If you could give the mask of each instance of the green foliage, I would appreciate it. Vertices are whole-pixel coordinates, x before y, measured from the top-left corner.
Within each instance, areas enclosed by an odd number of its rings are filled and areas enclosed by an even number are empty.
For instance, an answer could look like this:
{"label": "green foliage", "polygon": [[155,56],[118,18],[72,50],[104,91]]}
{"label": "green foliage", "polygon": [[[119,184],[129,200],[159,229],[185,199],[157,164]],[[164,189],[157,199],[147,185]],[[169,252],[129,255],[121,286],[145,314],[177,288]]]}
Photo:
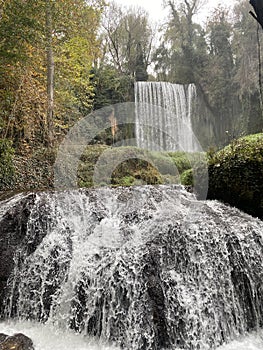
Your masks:
{"label": "green foliage", "polygon": [[105,145],[92,145],[87,147],[85,151],[82,155],[80,159],[80,162],[78,170],[78,185],[81,187],[92,187],[93,185],[93,176],[95,165],[97,162],[102,153],[109,147]]}
{"label": "green foliage", "polygon": [[193,169],[187,169],[189,170],[185,170],[182,174],[180,178],[181,178],[181,183],[186,186],[193,186],[194,181],[193,174]]}
{"label": "green foliage", "polygon": [[[164,38],[152,57],[154,30],[145,11],[139,8],[124,8],[112,2],[106,7],[103,0],[39,0],[7,0],[1,1],[0,44],[0,139],[12,139],[18,159],[22,154],[26,163],[29,158],[32,165],[32,184],[37,183],[34,163],[41,167],[41,161],[33,150],[42,149],[48,128],[47,111],[47,51],[47,27],[46,18],[48,5],[51,9],[51,43],[55,64],[55,82],[53,124],[57,143],[75,122],[95,109],[121,102],[134,101],[133,86],[135,80],[147,80],[147,68],[153,59],[155,66],[156,80],[164,80],[179,83],[195,83],[198,89],[198,94],[202,94],[203,102],[209,112],[199,113],[195,127],[200,121],[208,124],[212,135],[216,137],[215,144],[222,145],[230,141],[228,134],[236,137],[242,133],[262,131],[263,122],[260,103],[258,66],[258,42],[262,45],[263,35],[257,40],[255,21],[248,13],[251,8],[249,2],[242,0],[236,5],[230,18],[224,9],[218,8],[204,27],[196,23],[194,14],[198,11],[199,0],[168,0],[164,2],[170,11],[170,18],[160,31]],[[199,156],[177,152],[165,154],[150,154],[154,159],[156,169],[160,169],[162,181],[172,183],[179,182],[179,177],[190,182],[190,170],[183,176],[184,172],[194,167],[193,174],[202,173],[203,163]],[[114,135],[115,141],[134,137],[134,115],[131,115],[130,124],[119,128]],[[112,144],[113,140],[111,130],[107,129],[104,135],[99,135],[96,141]],[[138,182],[134,173],[122,176],[124,185]],[[129,164],[123,164],[122,171],[129,168]],[[148,171],[146,164],[141,164],[142,168]],[[215,160],[216,156],[211,154],[209,158]]]}
{"label": "green foliage", "polygon": [[105,62],[113,63],[116,69],[121,73],[128,76],[134,80],[147,80],[148,76],[147,69],[150,63],[150,58],[154,33],[154,29],[150,23],[148,14],[143,8],[139,7],[136,8],[132,6],[128,8],[123,7],[112,1],[105,12],[102,25],[104,30],[103,33],[103,39],[104,51],[110,53],[104,57]]}
{"label": "green foliage", "polygon": [[227,143],[226,132],[239,134],[243,126],[240,121],[241,105],[237,95],[238,87],[234,79],[235,65],[233,46],[231,43],[233,30],[232,23],[229,21],[227,11],[222,9],[218,9],[210,21],[207,28],[207,34],[209,38],[209,54],[206,69],[206,73],[202,78],[202,84],[207,93],[209,104],[215,117],[215,135],[218,141],[217,142],[218,145],[223,145]]}
{"label": "green foliage", "polygon": [[[110,183],[113,186],[128,186],[142,184],[162,184],[166,183],[173,184],[181,183],[192,186],[194,185],[193,177],[186,183],[184,182],[186,174],[182,175],[187,171],[190,173],[194,167],[194,176],[199,165],[203,165],[205,155],[197,153],[171,152],[150,152],[134,147],[129,146],[123,147],[110,147],[103,145],[92,145],[87,148],[81,157],[78,171],[79,187],[89,187],[94,186],[93,180],[94,170],[99,163],[100,183],[94,185],[101,185]],[[107,173],[108,169],[112,167],[112,174]],[[180,174],[182,181],[180,182]],[[108,177],[110,174],[110,180]]]}
{"label": "green foliage", "polygon": [[119,186],[119,185],[124,186],[136,185],[145,184],[152,184],[150,185],[159,184],[163,183],[161,176],[155,167],[151,164],[144,160],[136,158],[131,158],[128,160],[123,162],[117,166],[112,175],[112,185]]}
{"label": "green foliage", "polygon": [[131,101],[131,95],[133,95],[133,81],[130,76],[122,74],[112,65],[106,64],[99,67],[94,67],[92,71],[93,75],[92,81],[94,88],[94,96],[93,109],[96,110],[105,107],[105,106],[123,102]]}
{"label": "green foliage", "polygon": [[53,174],[53,166],[56,156],[56,151],[53,149],[41,147],[41,148],[34,150],[34,154],[22,155],[15,155],[14,160],[14,164],[16,175],[13,184],[13,188],[20,191],[35,189],[41,190],[53,188],[54,183]]}
{"label": "green foliage", "polygon": [[54,40],[55,69],[56,77],[56,91],[57,109],[60,115],[58,119],[57,125],[63,128],[63,123],[65,119],[68,127],[81,117],[87,115],[92,110],[94,95],[94,88],[92,68],[95,60],[99,57],[100,51],[98,36],[98,30],[100,23],[101,12],[103,7],[103,1],[97,1],[95,5],[91,6],[88,1],[80,0],[76,1],[68,0],[62,2],[58,1],[56,6],[57,18],[54,17],[54,29],[57,34]]}
{"label": "green foliage", "polygon": [[[163,34],[165,39],[154,52],[153,58],[157,80],[183,84],[190,83],[195,83],[203,103],[201,109],[196,112],[198,121],[195,126],[198,134],[198,124],[211,124],[203,130],[209,130],[209,142],[221,147],[230,141],[227,136],[227,132],[236,138],[245,133],[261,132],[263,127],[263,115],[260,102],[259,69],[260,65],[258,53],[263,44],[263,37],[257,34],[254,18],[247,15],[252,8],[248,1],[243,0],[237,3],[233,10],[218,6],[208,20],[206,26],[201,26],[196,23],[194,15],[199,10],[200,0],[168,0],[164,2],[169,11],[169,20],[163,27]],[[202,143],[208,136],[201,132],[198,140]]]}
{"label": "green foliage", "polygon": [[205,32],[200,25],[194,22],[193,17],[198,8],[198,1],[194,0],[186,1],[180,1],[170,0],[165,2],[166,5],[170,13],[169,21],[165,24],[164,38],[166,39],[154,52],[153,58],[158,79],[165,80],[175,83],[185,84],[194,82],[199,83],[199,78],[203,73],[203,67],[207,65],[207,53],[205,37]]}
{"label": "green foliage", "polygon": [[208,178],[208,171],[207,156],[205,153],[199,152],[188,153],[186,152],[170,152],[169,154],[174,164],[177,168],[180,175],[179,182],[183,185],[189,187],[193,189],[197,197],[201,199],[205,199],[207,194]]}
{"label": "green foliage", "polygon": [[0,139],[0,190],[7,189],[12,185],[14,179],[15,173],[13,162],[13,158],[14,150],[12,146],[12,142],[9,140],[4,139]]}
{"label": "green foliage", "polygon": [[[79,187],[89,187],[97,185],[109,184],[109,180],[112,186],[127,186],[139,184],[159,184],[163,183],[161,175],[156,168],[153,163],[144,159],[145,157],[152,161],[151,157],[148,158],[148,155],[144,151],[134,147],[119,147],[113,148],[102,145],[92,145],[87,148],[81,157],[78,171]],[[95,164],[97,167],[99,163],[100,183],[96,184],[93,183],[93,179]],[[112,173],[108,175],[108,169],[112,167]]]}
{"label": "green foliage", "polygon": [[242,113],[240,116],[240,121],[242,121],[242,127],[248,133],[252,133],[261,132],[263,123],[260,103],[259,84],[259,67],[258,44],[262,47],[263,41],[262,35],[257,35],[254,17],[247,15],[252,8],[250,3],[247,1],[241,1],[236,4],[234,9],[236,21],[233,33],[233,38],[232,45],[235,57],[234,81],[238,84],[237,92],[239,96],[242,107]]}
{"label": "green foliage", "polygon": [[[38,1],[6,0],[1,7],[0,35],[2,39],[0,43],[0,133],[0,137],[13,139],[15,148],[24,153],[34,149],[45,142],[50,129],[59,141],[64,134],[66,130],[83,116],[90,112],[93,104],[94,90],[91,71],[94,60],[98,58],[100,49],[98,35],[101,13],[104,6],[103,0],[96,1],[74,0],[42,0]],[[53,66],[53,59],[47,57],[47,52],[52,53],[54,60],[55,68],[54,113],[47,113],[47,101],[48,93],[47,89],[48,67]],[[50,31],[51,35],[47,35]]]}
{"label": "green foliage", "polygon": [[194,155],[189,153],[190,154],[188,154],[184,152],[169,152],[168,154],[171,158],[172,161],[177,168],[179,173],[181,174],[182,173],[186,170],[190,168],[191,168],[191,160],[195,159],[194,158]]}
{"label": "green foliage", "polygon": [[209,164],[209,190],[208,197],[212,199],[220,199],[245,211],[250,214],[263,218],[263,184],[262,180],[263,176],[263,134],[254,134],[236,140],[226,147],[210,157]]}
{"label": "green foliage", "polygon": [[1,8],[0,35],[2,39],[0,42],[0,60],[10,63],[11,62],[24,61],[28,60],[27,45],[31,42],[35,42],[38,38],[38,24],[34,19],[34,12],[37,6],[36,2],[31,0],[27,1],[15,0],[5,0]]}

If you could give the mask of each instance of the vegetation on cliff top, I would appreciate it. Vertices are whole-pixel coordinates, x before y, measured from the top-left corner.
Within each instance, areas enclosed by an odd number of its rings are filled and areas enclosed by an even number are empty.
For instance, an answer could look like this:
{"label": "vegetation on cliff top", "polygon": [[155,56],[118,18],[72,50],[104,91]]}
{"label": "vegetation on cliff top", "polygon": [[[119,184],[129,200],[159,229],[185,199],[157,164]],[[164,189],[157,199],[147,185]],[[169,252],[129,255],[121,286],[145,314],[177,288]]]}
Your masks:
{"label": "vegetation on cliff top", "polygon": [[[235,206],[248,213],[263,218],[263,134],[256,134],[240,138],[236,140],[218,152],[208,152],[208,162],[205,161],[206,155],[202,153],[164,152],[150,152],[132,146],[114,147],[98,144],[88,146],[80,157],[78,169],[78,185],[82,187],[101,186],[105,185],[116,186],[129,186],[143,184],[181,184],[192,187],[198,193],[206,190],[205,175],[208,166],[209,183],[208,194],[208,199],[217,199]],[[10,142],[0,141],[0,190],[14,189],[19,190],[53,188],[53,165],[56,154],[52,151],[40,151],[35,153],[33,157],[25,159],[21,156],[14,156],[14,151]]]}
{"label": "vegetation on cliff top", "polygon": [[218,152],[210,156],[209,163],[209,185],[208,198],[221,200],[235,206],[252,215],[263,218],[263,134],[257,134],[239,138]]}

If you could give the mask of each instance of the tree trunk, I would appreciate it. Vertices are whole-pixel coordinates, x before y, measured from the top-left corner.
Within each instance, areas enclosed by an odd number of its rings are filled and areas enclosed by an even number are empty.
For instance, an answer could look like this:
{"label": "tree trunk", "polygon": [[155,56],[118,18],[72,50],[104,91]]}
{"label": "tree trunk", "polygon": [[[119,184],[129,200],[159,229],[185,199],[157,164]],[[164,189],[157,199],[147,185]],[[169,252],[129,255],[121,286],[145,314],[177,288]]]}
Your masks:
{"label": "tree trunk", "polygon": [[54,109],[54,59],[53,55],[52,36],[52,13],[51,4],[50,0],[46,0],[46,47],[47,69],[47,109],[46,132],[46,140],[49,148],[54,145],[54,125],[53,121]]}
{"label": "tree trunk", "polygon": [[263,119],[263,98],[262,81],[262,70],[261,53],[261,49],[259,33],[260,27],[258,23],[257,30],[257,36],[258,54],[258,74],[259,90],[260,104],[261,116],[262,121]]}

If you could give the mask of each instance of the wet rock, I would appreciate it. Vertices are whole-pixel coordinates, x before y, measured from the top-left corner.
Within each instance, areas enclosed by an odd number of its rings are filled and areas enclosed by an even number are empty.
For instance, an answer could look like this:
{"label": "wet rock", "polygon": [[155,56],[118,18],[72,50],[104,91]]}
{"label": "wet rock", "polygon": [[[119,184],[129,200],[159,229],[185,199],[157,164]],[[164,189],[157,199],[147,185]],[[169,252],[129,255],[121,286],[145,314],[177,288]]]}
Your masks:
{"label": "wet rock", "polygon": [[[193,195],[174,187],[164,186],[156,188],[146,186],[132,189],[100,189],[39,194],[37,201],[30,213],[27,229],[27,239],[22,239],[19,263],[14,278],[10,279],[9,304],[11,316],[44,322],[48,320],[52,310],[52,320],[61,320],[61,315],[65,315],[69,325],[74,331],[109,341],[126,350],[156,350],[172,348],[195,349],[213,349],[230,340],[233,334],[242,334],[263,326],[263,251],[263,222],[237,210],[216,202],[197,202]],[[33,249],[45,234],[45,243]],[[0,204],[0,229],[1,225],[1,208]]]}
{"label": "wet rock", "polygon": [[[21,197],[21,200],[17,200],[12,207],[6,206],[6,211],[0,212],[0,310],[1,312],[2,301],[5,288],[7,280],[14,266],[14,255],[17,249],[23,238],[26,234],[26,230],[28,218],[30,213],[30,208],[32,204],[33,199],[33,195]],[[7,199],[4,203],[8,203]]]}
{"label": "wet rock", "polygon": [[5,333],[0,333],[0,343],[4,341],[8,336],[9,335],[3,334]]}
{"label": "wet rock", "polygon": [[1,342],[0,340],[0,350],[34,350],[34,347],[33,342],[30,338],[25,335],[21,333],[17,333],[12,336],[8,336],[4,335],[5,337],[5,339]]}
{"label": "wet rock", "polygon": [[[24,257],[32,253],[43,239],[43,234],[44,230],[36,230],[34,237],[27,238],[27,230],[29,218],[36,199],[36,193],[28,193],[24,194],[18,194],[11,198],[8,198],[0,202],[0,318],[3,318],[3,302],[6,290],[7,282],[13,270],[19,256],[18,252],[21,250],[21,247],[26,247],[26,251],[23,252]],[[43,222],[39,225],[46,225],[46,212],[49,210],[44,210],[45,206],[43,202]]]}

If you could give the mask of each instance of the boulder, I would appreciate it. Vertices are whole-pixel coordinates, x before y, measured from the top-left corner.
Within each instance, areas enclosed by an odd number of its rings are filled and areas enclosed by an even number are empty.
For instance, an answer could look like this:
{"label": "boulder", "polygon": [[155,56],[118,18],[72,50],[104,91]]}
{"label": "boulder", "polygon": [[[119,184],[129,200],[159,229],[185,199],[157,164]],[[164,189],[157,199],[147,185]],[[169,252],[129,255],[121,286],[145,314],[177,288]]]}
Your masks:
{"label": "boulder", "polygon": [[12,336],[7,336],[3,334],[5,337],[1,343],[1,333],[0,336],[0,350],[34,350],[34,347],[33,342],[30,338],[25,335],[21,333],[17,333]]}
{"label": "boulder", "polygon": [[[28,240],[27,233],[27,228],[33,206],[34,207],[36,199],[36,193],[27,193],[23,194],[17,194],[10,198],[3,199],[3,196],[0,196],[1,201],[0,202],[0,318],[3,318],[3,301],[8,280],[14,268],[15,264],[21,258],[18,253],[21,249],[21,247],[26,247],[26,252],[24,248],[23,251],[24,257],[32,253],[41,241],[43,237],[36,232],[35,237],[31,237]],[[45,213],[45,204],[41,202],[39,205],[43,207],[43,216]]]}
{"label": "boulder", "polygon": [[5,333],[0,333],[0,343],[4,341],[8,336],[9,335],[3,334]]}
{"label": "boulder", "polygon": [[225,202],[261,219],[263,218],[263,138],[263,134],[251,135],[235,140],[229,145],[218,152],[214,154],[210,155],[209,166],[209,184],[208,199],[216,199]]}
{"label": "boulder", "polygon": [[[191,349],[214,349],[238,335],[262,327],[263,321],[263,222],[244,213],[216,201],[197,201],[194,196],[178,186],[139,186],[135,187],[101,188],[37,193],[27,221],[27,230],[17,248],[15,273],[10,275],[6,292],[6,303],[7,315],[15,318],[43,322],[67,323],[73,331],[112,343],[126,350],[156,350],[172,348]],[[0,224],[12,207],[19,207],[18,201],[14,198],[0,207]]]}

